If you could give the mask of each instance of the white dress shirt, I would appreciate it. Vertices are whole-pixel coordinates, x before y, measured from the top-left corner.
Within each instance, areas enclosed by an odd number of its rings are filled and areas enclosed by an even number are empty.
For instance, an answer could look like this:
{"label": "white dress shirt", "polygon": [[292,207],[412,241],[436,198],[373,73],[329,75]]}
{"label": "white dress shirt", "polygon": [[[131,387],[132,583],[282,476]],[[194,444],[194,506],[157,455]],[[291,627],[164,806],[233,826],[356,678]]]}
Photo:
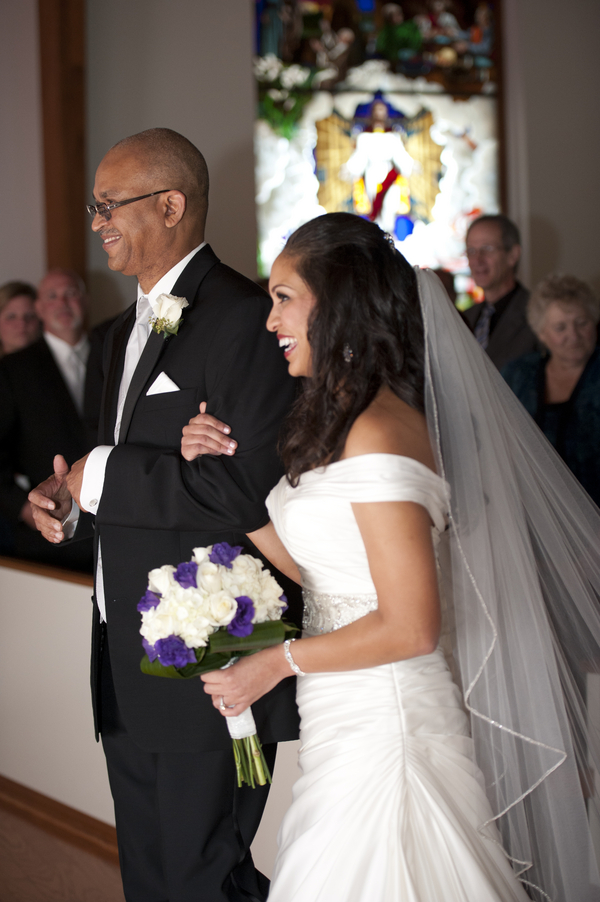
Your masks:
{"label": "white dress shirt", "polygon": [[83,412],[83,404],[86,369],[90,348],[88,337],[84,335],[75,346],[71,345],[60,338],[48,332],[44,332],[43,336],[51,352],[80,416]]}
{"label": "white dress shirt", "polygon": [[[190,261],[207,242],[203,242],[195,248],[164,275],[153,287],[146,297],[139,284],[136,311],[136,320],[127,344],[123,372],[119,390],[114,439],[116,445],[118,441],[123,410],[130,383],[151,331],[149,320],[152,313],[151,304],[163,293],[170,293],[182,272]],[[107,461],[114,446],[103,445],[95,448],[88,456],[84,470],[80,500],[82,509],[94,513],[98,510],[103,488]],[[96,597],[102,620],[106,621],[106,610],[102,572],[101,548],[99,543],[96,576]],[[74,531],[70,524],[76,525],[79,509],[75,509],[63,524],[69,528],[69,533],[65,530],[66,537]]]}

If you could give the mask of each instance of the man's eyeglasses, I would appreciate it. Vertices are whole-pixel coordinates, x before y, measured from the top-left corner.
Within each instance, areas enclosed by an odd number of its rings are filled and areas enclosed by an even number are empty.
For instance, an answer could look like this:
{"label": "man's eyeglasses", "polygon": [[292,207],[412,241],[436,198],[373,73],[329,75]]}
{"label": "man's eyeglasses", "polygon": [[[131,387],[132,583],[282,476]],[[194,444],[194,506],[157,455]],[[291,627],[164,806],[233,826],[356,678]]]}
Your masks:
{"label": "man's eyeglasses", "polygon": [[103,203],[86,205],[87,212],[93,217],[99,215],[107,221],[111,220],[111,211],[116,208],[162,193],[178,189],[163,189],[144,195],[109,204]]}
{"label": "man's eyeglasses", "polygon": [[486,257],[491,257],[496,251],[505,250],[500,246],[487,245],[479,247],[466,247],[466,255],[468,259],[470,259],[481,256]]}

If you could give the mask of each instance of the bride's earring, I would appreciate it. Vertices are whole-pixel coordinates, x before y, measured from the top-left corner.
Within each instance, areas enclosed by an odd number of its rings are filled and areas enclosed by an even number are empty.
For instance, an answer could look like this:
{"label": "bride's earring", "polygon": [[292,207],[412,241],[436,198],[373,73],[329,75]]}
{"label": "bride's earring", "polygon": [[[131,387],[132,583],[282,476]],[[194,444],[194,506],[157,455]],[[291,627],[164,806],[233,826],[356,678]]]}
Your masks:
{"label": "bride's earring", "polygon": [[344,360],[347,364],[351,363],[354,355],[352,350],[349,344],[345,342],[343,349],[343,356]]}

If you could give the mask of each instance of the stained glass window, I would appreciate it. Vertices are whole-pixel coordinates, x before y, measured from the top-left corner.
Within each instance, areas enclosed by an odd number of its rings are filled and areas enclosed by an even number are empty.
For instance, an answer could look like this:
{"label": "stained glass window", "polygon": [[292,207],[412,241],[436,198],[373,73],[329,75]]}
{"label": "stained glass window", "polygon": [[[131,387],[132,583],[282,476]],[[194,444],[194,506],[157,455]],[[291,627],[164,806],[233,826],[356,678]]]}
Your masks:
{"label": "stained glass window", "polygon": [[497,90],[499,64],[497,42],[497,3],[462,0],[406,0],[401,4],[367,0],[257,0],[255,74],[259,90],[255,145],[260,274],[265,278],[288,236],[299,225],[323,213],[347,209],[376,222],[391,235],[410,263],[448,270],[463,301],[468,303],[474,289],[464,255],[464,235],[469,222],[482,213],[499,212]]}

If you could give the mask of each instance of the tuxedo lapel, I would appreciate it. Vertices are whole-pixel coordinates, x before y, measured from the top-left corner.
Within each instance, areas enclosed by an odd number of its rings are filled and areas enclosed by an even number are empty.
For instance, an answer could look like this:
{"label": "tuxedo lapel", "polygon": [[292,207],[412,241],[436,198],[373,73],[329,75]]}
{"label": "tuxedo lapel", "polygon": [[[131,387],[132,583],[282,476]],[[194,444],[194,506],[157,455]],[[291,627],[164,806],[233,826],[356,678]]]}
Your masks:
{"label": "tuxedo lapel", "polygon": [[[170,341],[177,340],[177,336],[163,337],[152,330],[132,378],[127,394],[123,411],[119,433],[119,443],[125,442],[137,401],[163,350]],[[189,306],[183,309],[180,329],[185,327],[186,315],[192,307],[200,284],[211,269],[220,261],[208,244],[204,246],[190,261],[176,282],[171,292],[174,296],[187,298]],[[131,319],[126,321],[119,334],[115,334],[115,346],[109,371],[111,378],[110,394],[107,386],[105,418],[112,426],[110,441],[112,445],[116,412],[116,403],[123,370],[126,345],[135,320],[135,307]],[[117,342],[121,343],[117,350]]]}
{"label": "tuxedo lapel", "polygon": [[102,399],[99,422],[101,430],[100,443],[112,445],[114,441],[114,431],[117,409],[119,387],[123,371],[125,355],[128,340],[134,324],[136,308],[134,304],[128,314],[124,316],[122,322],[116,326],[112,336],[112,343],[108,356],[107,377]]}
{"label": "tuxedo lapel", "polygon": [[136,403],[142,391],[164,348],[170,339],[165,337],[161,334],[151,331],[137,366],[134,372],[126,397],[119,432],[119,443],[125,443],[129,427]]}

